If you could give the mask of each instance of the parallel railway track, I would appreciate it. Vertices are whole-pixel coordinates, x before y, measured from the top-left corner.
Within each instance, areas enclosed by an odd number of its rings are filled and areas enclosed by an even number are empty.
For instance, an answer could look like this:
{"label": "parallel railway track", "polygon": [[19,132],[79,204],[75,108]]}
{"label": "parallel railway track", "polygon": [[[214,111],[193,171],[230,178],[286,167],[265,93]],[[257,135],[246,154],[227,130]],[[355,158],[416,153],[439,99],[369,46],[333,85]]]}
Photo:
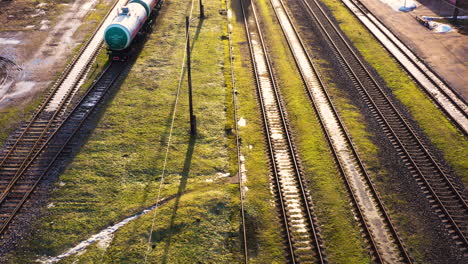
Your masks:
{"label": "parallel railway track", "polygon": [[[51,168],[68,143],[82,126],[84,122],[96,107],[107,91],[118,78],[123,68],[121,64],[115,63],[110,65],[105,69],[100,77],[76,105],[59,124],[54,131],[49,133],[47,139],[41,140],[41,147],[35,150],[33,155],[26,159],[22,159],[26,164],[22,164],[21,168],[14,173],[7,173],[14,170],[3,170],[7,168],[17,169],[12,166],[2,166],[2,183],[6,182],[5,179],[8,179],[8,183],[7,188],[2,189],[2,195],[0,198],[0,234],[3,234],[18,212],[47,173]],[[12,165],[11,158],[6,164]]]}
{"label": "parallel railway track", "polygon": [[440,108],[446,115],[460,130],[463,134],[468,135],[468,106],[464,98],[454,90],[435,72],[420,58],[408,48],[402,40],[401,40],[380,20],[359,0],[341,0],[348,8],[374,36],[394,57],[422,88],[422,89]]}
{"label": "parallel railway track", "polygon": [[250,5],[247,10],[241,0],[241,5],[244,17],[245,26],[257,87],[258,96],[264,124],[270,157],[274,183],[278,197],[278,201],[285,231],[289,256],[292,263],[322,263],[326,262],[311,202],[309,195],[305,188],[295,151],[291,138],[284,111],[272,70],[267,52],[259,26],[254,6]]}
{"label": "parallel railway track", "polygon": [[[86,103],[86,97],[77,96],[78,90],[102,46],[102,36],[105,25],[110,22],[109,15],[118,3],[126,0],[117,0],[100,24],[69,64],[53,87],[41,106],[36,111],[29,122],[8,140],[0,157],[0,236],[4,234],[13,219],[57,157],[55,150],[59,147],[55,146],[59,130],[67,129],[65,121],[76,122],[74,115],[82,110],[76,107],[87,108],[82,103]],[[92,90],[105,80],[101,79],[94,84]],[[99,99],[99,92],[93,96]],[[111,70],[115,66],[111,65],[107,70]],[[85,95],[90,96],[91,89]]]}
{"label": "parallel railway track", "polygon": [[241,141],[240,136],[238,114],[238,102],[236,80],[234,70],[234,56],[233,52],[232,31],[232,26],[231,21],[229,4],[231,4],[231,1],[226,1],[226,7],[227,15],[226,13],[228,39],[230,71],[231,78],[232,92],[231,91],[233,110],[234,128],[236,147],[237,168],[237,172],[239,181],[239,192],[240,206],[241,226],[242,240],[241,240],[243,255],[243,259],[245,264],[249,263],[247,235],[246,225],[245,208],[245,202],[244,204],[245,196],[244,178],[243,176],[244,172],[242,167]]}
{"label": "parallel railway track", "polygon": [[282,0],[270,0],[271,4],[290,49],[302,78],[313,107],[317,114],[326,138],[335,157],[340,172],[343,177],[355,209],[355,215],[362,225],[363,231],[369,242],[374,260],[379,263],[413,263],[402,242],[369,176],[335,107],[314,64],[287,11]]}
{"label": "parallel railway track", "polygon": [[321,6],[316,0],[298,0],[312,20],[317,24],[320,32],[324,37],[337,57],[341,65],[352,81],[353,85],[379,124],[381,128],[390,141],[420,187],[428,199],[436,214],[440,217],[448,232],[462,251],[466,252],[468,248],[467,236],[468,232],[468,209],[466,201],[462,194],[463,190],[453,182],[452,177],[442,169],[438,162],[405,117],[400,112],[393,102],[384,91],[383,87],[378,83],[362,60],[341,32],[331,20]]}

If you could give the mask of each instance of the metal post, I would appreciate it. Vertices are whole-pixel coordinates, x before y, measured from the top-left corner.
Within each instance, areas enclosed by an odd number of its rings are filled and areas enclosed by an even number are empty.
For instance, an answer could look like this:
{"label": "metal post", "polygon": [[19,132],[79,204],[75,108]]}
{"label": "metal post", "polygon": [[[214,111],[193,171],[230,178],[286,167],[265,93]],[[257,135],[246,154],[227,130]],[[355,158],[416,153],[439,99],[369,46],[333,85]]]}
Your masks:
{"label": "metal post", "polygon": [[191,70],[191,63],[190,42],[189,27],[190,23],[189,18],[190,17],[186,16],[186,42],[187,64],[187,70],[188,86],[189,100],[190,128],[190,132],[192,136],[196,135],[196,117],[193,113],[192,89]]}
{"label": "metal post", "polygon": [[202,0],[199,0],[199,4],[200,14],[199,18],[201,19],[205,18],[204,11],[204,5],[202,4]]}
{"label": "metal post", "polygon": [[458,4],[458,0],[455,0],[455,9],[453,15],[453,23],[456,24],[457,22],[458,15],[459,13]]}

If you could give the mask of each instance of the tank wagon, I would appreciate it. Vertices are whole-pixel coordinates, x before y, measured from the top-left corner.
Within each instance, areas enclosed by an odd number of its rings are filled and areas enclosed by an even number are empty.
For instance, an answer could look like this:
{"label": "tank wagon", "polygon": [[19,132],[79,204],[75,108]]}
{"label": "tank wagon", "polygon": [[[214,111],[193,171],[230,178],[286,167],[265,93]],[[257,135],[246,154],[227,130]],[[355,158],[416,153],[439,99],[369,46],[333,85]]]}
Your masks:
{"label": "tank wagon", "polygon": [[145,34],[152,23],[151,18],[153,14],[153,10],[160,8],[162,0],[131,0],[124,6],[119,9],[117,16],[113,19],[111,24],[107,27],[104,33],[104,39],[108,47],[108,53],[112,60],[123,61],[127,59],[131,51],[131,44],[132,42],[138,34]]}

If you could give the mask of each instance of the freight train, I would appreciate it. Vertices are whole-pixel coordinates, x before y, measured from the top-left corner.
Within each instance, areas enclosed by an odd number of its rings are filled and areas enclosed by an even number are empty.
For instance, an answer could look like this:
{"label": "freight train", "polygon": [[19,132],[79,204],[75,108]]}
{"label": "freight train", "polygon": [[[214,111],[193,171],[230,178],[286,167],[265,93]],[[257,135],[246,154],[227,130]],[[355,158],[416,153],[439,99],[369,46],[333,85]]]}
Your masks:
{"label": "freight train", "polygon": [[108,46],[107,50],[110,57],[113,61],[126,61],[130,55],[132,50],[131,43],[140,35],[145,35],[152,25],[152,18],[155,12],[154,11],[160,8],[163,0],[132,0],[127,3],[127,5],[120,8],[117,15],[106,29],[104,33],[104,39]]}

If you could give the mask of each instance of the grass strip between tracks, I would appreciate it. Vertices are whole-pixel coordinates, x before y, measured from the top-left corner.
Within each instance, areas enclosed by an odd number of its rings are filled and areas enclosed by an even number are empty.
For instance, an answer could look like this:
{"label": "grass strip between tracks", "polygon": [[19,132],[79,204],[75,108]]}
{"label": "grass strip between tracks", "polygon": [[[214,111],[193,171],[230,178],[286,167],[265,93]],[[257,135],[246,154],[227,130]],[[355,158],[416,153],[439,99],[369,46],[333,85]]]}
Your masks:
{"label": "grass strip between tracks", "polygon": [[468,186],[468,159],[464,158],[468,149],[468,140],[460,133],[456,129],[424,92],[417,87],[417,86],[385,49],[375,39],[351,12],[338,0],[321,0],[330,10],[333,15],[339,23],[339,26],[361,53],[366,60],[376,70],[396,96],[409,110],[422,129],[441,152],[446,160],[461,178],[465,186]]}
{"label": "grass strip between tracks", "polygon": [[[428,235],[431,227],[422,211],[414,209],[414,195],[401,192],[403,182],[394,179],[400,172],[388,166],[388,157],[385,149],[380,149],[377,142],[381,137],[373,132],[371,126],[367,125],[363,115],[357,107],[351,102],[354,95],[338,88],[336,84],[336,73],[332,69],[333,65],[322,57],[317,55],[314,59],[326,84],[333,101],[353,139],[355,145],[383,200],[396,227],[408,248],[412,257],[419,262],[430,262],[431,256],[431,245],[437,244],[436,238]],[[395,62],[385,52],[364,28],[351,18],[345,16],[347,11],[349,16],[353,16],[345,8],[335,1],[327,1],[328,4],[333,5],[332,12],[337,12],[335,8],[341,12],[338,20],[349,22],[352,26],[341,25],[346,33],[353,30],[355,39],[360,39],[360,47],[372,50],[380,55],[371,55],[374,60],[379,56],[383,56],[389,60],[379,59],[385,62],[385,66],[380,67],[380,71],[387,71],[387,75],[381,75],[387,81],[387,85],[404,85],[400,89],[417,89]],[[319,55],[326,52],[325,48],[315,45],[310,45],[311,53]],[[314,39],[315,35],[311,34],[307,39]],[[403,84],[399,79],[407,80]],[[390,69],[384,69],[387,65]],[[423,93],[419,94],[424,97]]]}
{"label": "grass strip between tracks", "polygon": [[[154,31],[137,61],[121,86],[95,118],[92,133],[84,139],[84,144],[60,177],[51,195],[50,203],[43,216],[34,228],[34,232],[11,257],[18,262],[29,263],[38,256],[57,255],[110,225],[145,208],[155,202],[162,166],[173,102],[179,76],[184,47],[185,15],[190,6],[186,0],[166,1],[156,22]],[[189,136],[187,90],[184,82],[175,123],[170,154],[162,197],[177,193],[189,192],[160,207],[152,240],[154,247],[147,261],[154,263],[187,263],[193,261],[220,263],[240,262],[239,228],[239,216],[237,185],[230,184],[229,161],[227,151],[225,99],[226,89],[223,71],[225,45],[222,35],[225,25],[225,17],[218,13],[222,5],[221,0],[204,1],[207,18],[201,21],[195,20],[191,26],[193,48],[192,61],[193,69],[194,105],[198,123],[198,136],[192,141]],[[110,245],[94,244],[84,254],[64,259],[65,264],[79,259],[84,262],[105,263],[136,263],[144,257],[151,220],[151,213],[122,228],[116,233]]]}
{"label": "grass strip between tracks", "polygon": [[328,261],[335,263],[365,263],[370,261],[365,248],[366,246],[356,225],[345,186],[337,168],[317,118],[307,95],[293,58],[286,41],[282,34],[274,34],[282,31],[275,17],[268,0],[258,0],[262,16],[262,21],[266,39],[288,113],[289,120],[295,139],[312,198],[315,204],[317,217],[320,224]]}
{"label": "grass strip between tracks", "polygon": [[[286,263],[283,239],[280,228],[281,224],[274,202],[274,198],[271,193],[270,167],[266,150],[266,144],[260,110],[256,93],[256,89],[250,57],[250,53],[243,22],[242,10],[238,0],[230,0],[232,30],[235,80],[238,93],[238,118],[244,121],[239,122],[240,143],[246,171],[246,181],[244,185],[247,189],[245,196],[245,212],[249,257],[250,263]],[[226,67],[225,71],[229,74],[230,70]],[[226,56],[226,61],[230,60]]]}

